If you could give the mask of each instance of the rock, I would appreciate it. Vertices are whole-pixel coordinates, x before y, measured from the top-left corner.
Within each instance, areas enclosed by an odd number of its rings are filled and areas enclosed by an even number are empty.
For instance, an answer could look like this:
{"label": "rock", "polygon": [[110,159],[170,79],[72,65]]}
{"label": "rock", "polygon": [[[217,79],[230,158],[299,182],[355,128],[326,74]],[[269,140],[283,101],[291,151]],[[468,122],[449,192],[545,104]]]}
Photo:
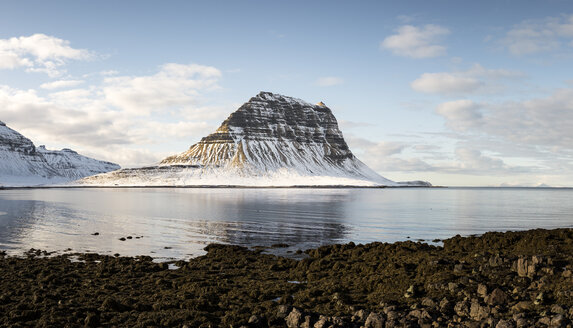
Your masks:
{"label": "rock", "polygon": [[505,320],[501,319],[496,325],[495,328],[513,328],[515,327],[514,323],[510,320]]}
{"label": "rock", "polygon": [[320,315],[318,320],[314,325],[313,327],[316,328],[324,328],[328,327],[328,326],[330,322],[329,318],[325,316],[321,315]]}
{"label": "rock", "polygon": [[383,316],[377,313],[373,312],[367,317],[367,318],[364,325],[365,328],[384,328],[385,326],[385,320]]}
{"label": "rock", "polygon": [[530,277],[530,278],[534,276],[536,272],[536,265],[539,261],[537,257],[534,257],[535,260],[529,260],[523,257],[521,257],[517,260],[516,265],[516,270],[519,276],[522,277]]}
{"label": "rock", "polygon": [[510,300],[505,292],[498,288],[497,288],[492,291],[490,295],[487,296],[485,300],[487,304],[492,305],[503,305],[505,304]]}
{"label": "rock", "polygon": [[292,307],[291,306],[282,304],[278,306],[276,316],[277,314],[277,317],[282,319],[283,318],[287,317],[287,316],[291,310]]}
{"label": "rock", "polygon": [[516,320],[516,326],[517,328],[521,328],[530,327],[531,325],[530,321],[525,318],[520,318]]}
{"label": "rock", "polygon": [[285,322],[288,328],[298,328],[303,319],[303,313],[296,308],[293,308],[289,315],[285,318]]}
{"label": "rock", "polygon": [[494,255],[496,256],[490,257],[489,261],[488,261],[490,266],[495,267],[499,266],[503,264],[503,260],[499,255],[499,254]]}
{"label": "rock", "polygon": [[434,309],[437,305],[435,301],[433,299],[426,297],[423,299],[422,300],[422,305],[426,307]]}
{"label": "rock", "polygon": [[428,321],[432,319],[431,315],[426,310],[422,309],[415,309],[417,310],[410,311],[408,315],[422,321]]}
{"label": "rock", "polygon": [[568,320],[561,314],[557,314],[551,318],[550,327],[565,327],[565,325]]}
{"label": "rock", "polygon": [[534,303],[536,305],[541,305],[546,303],[546,297],[545,293],[541,292],[536,296]]}
{"label": "rock", "polygon": [[546,316],[545,316],[541,318],[537,321],[537,326],[542,326],[540,327],[546,326],[550,326],[551,324],[551,318]]}
{"label": "rock", "polygon": [[248,322],[250,327],[258,327],[262,326],[262,318],[256,315],[252,315],[249,319]]}
{"label": "rock", "polygon": [[450,292],[455,293],[458,289],[459,288],[459,284],[453,282],[449,282],[448,284],[448,288]]}
{"label": "rock", "polygon": [[511,310],[515,312],[520,312],[527,311],[531,310],[533,306],[532,302],[528,301],[520,301],[513,306],[512,305]]}
{"label": "rock", "polygon": [[557,304],[555,304],[551,306],[551,313],[558,314],[565,314],[566,312],[564,308]]}
{"label": "rock", "polygon": [[469,314],[469,305],[468,301],[459,301],[454,307],[454,312],[460,317],[467,317]]}
{"label": "rock", "polygon": [[415,285],[411,285],[406,291],[404,295],[404,297],[409,298],[413,297],[418,295],[419,293],[418,287]]}
{"label": "rock", "polygon": [[485,306],[481,306],[477,301],[475,301],[471,303],[470,310],[470,316],[473,320],[480,321],[487,318],[490,314],[491,312],[489,308]]}
{"label": "rock", "polygon": [[444,298],[440,301],[439,308],[440,312],[447,314],[451,313],[454,309],[452,302],[445,298]]}
{"label": "rock", "polygon": [[488,290],[486,285],[482,284],[478,284],[477,291],[477,293],[480,297],[485,298],[487,296]]}
{"label": "rock", "polygon": [[84,323],[85,327],[95,327],[99,326],[100,322],[100,319],[98,315],[94,313],[90,312],[89,312],[86,317],[85,316]]}
{"label": "rock", "polygon": [[362,309],[355,312],[351,319],[354,322],[363,322],[368,316],[369,314],[370,313]]}

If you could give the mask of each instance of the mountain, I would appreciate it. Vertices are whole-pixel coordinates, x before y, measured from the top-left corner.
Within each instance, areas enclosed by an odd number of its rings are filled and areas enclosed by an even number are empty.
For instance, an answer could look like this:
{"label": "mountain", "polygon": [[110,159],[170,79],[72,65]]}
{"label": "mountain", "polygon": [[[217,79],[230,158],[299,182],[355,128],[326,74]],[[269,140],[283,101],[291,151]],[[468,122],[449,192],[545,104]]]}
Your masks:
{"label": "mountain", "polygon": [[205,137],[182,153],[165,158],[156,166],[121,170],[91,177],[81,180],[81,184],[128,185],[222,185],[255,186],[351,185],[355,186],[400,185],[377,174],[354,156],[345,141],[332,112],[323,102],[313,105],[299,99],[266,92],[261,92],[244,104],[227,118],[215,132]]}
{"label": "mountain", "polygon": [[87,176],[119,169],[117,164],[97,160],[83,156],[70,149],[64,149],[60,151],[48,150],[43,146],[37,147],[30,140],[0,121],[0,185],[7,186],[26,186],[46,184],[63,183],[79,179]]}

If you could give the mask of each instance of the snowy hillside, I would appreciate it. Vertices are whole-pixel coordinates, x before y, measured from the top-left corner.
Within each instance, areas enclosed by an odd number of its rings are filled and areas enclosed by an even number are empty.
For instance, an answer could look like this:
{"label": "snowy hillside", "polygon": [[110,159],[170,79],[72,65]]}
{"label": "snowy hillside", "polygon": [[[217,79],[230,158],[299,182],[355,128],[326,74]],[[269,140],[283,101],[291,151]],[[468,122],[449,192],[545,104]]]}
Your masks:
{"label": "snowy hillside", "polygon": [[348,185],[357,186],[400,185],[377,174],[356,158],[349,149],[338,127],[336,119],[329,108],[322,103],[315,105],[293,98],[266,92],[261,92],[244,104],[227,118],[216,131],[190,147],[186,152],[163,159],[157,166],[135,169],[125,169],[84,179],[80,183],[87,184],[120,185],[226,185],[259,186]]}
{"label": "snowy hillside", "polygon": [[32,141],[10,128],[0,121],[0,186],[28,186],[69,182],[87,176],[119,169],[118,165],[89,158],[68,149],[57,151],[46,150],[44,146],[36,147]]}

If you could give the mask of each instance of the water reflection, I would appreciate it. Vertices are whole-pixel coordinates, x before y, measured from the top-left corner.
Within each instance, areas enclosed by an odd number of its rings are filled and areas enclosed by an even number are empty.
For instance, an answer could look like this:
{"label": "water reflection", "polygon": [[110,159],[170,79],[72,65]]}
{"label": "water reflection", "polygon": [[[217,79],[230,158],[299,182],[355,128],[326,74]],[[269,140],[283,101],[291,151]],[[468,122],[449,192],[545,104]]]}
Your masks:
{"label": "water reflection", "polygon": [[[280,243],[292,245],[292,249],[315,247],[324,244],[352,241],[363,243],[373,241],[393,242],[397,240],[447,238],[456,234],[469,235],[494,230],[502,231],[542,228],[573,227],[571,198],[573,190],[428,189],[169,189],[52,189],[0,190],[0,247],[18,255],[32,247],[52,251],[63,251],[70,248],[74,251],[129,255],[149,254],[159,258],[187,258],[203,254],[202,248],[208,243],[218,242],[252,246],[268,246]],[[129,236],[133,237],[121,242],[120,238]]]}
{"label": "water reflection", "polygon": [[[0,209],[7,214],[0,216],[0,223],[7,227],[0,235],[0,247],[23,251],[32,247],[60,251],[70,248],[76,251],[96,251],[100,253],[119,253],[123,255],[151,254],[157,257],[168,257],[183,258],[202,254],[204,245],[213,242],[229,243],[250,246],[269,246],[280,242],[303,248],[314,247],[327,243],[345,241],[348,228],[344,223],[344,207],[347,191],[317,192],[309,190],[295,193],[285,190],[248,190],[198,189],[72,189],[53,189],[48,190],[21,190],[0,193]],[[128,236],[133,237],[124,241],[119,239]]]}

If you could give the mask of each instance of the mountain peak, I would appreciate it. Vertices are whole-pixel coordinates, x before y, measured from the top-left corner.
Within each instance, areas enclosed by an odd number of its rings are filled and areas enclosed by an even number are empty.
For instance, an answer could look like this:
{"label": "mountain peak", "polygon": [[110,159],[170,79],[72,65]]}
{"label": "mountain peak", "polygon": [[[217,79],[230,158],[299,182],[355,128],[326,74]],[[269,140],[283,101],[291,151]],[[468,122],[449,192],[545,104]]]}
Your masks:
{"label": "mountain peak", "polygon": [[400,185],[381,176],[369,168],[353,155],[345,141],[331,110],[322,103],[314,105],[300,99],[269,92],[260,92],[229,115],[216,130],[182,153],[167,157],[156,166],[120,170],[91,177],[81,180],[82,184],[147,186],[152,185],[193,185],[205,186],[209,185],[242,186],[380,186],[396,186]]}

